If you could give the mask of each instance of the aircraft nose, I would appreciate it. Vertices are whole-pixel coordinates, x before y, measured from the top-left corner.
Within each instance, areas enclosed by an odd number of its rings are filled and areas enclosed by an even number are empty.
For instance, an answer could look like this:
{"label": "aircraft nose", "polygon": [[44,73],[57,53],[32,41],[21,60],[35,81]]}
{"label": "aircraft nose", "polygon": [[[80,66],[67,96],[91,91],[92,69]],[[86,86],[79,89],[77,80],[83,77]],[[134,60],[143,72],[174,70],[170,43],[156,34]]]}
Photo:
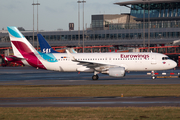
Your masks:
{"label": "aircraft nose", "polygon": [[172,61],[172,66],[174,69],[177,65],[178,64],[174,61]]}

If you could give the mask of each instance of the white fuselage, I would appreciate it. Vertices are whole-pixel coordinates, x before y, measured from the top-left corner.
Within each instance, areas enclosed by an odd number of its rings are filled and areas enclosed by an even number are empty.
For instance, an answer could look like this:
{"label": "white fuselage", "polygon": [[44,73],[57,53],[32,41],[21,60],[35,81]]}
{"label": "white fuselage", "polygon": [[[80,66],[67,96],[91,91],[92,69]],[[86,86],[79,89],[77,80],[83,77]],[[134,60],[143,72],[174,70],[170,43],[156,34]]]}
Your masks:
{"label": "white fuselage", "polygon": [[[92,72],[95,70],[102,72],[106,67],[115,66],[124,67],[126,71],[150,71],[165,70],[174,68],[177,64],[173,60],[167,59],[168,57],[165,55],[157,53],[80,53],[72,54],[75,59],[79,61],[81,61],[81,63],[80,63],[76,61],[72,61],[71,57],[66,53],[56,53],[50,54],[45,54],[51,56],[51,60],[47,58],[49,57],[43,58],[43,54],[38,56],[39,59],[46,68],[47,70],[51,70],[65,72],[74,72],[78,71],[83,72]],[[93,68],[85,66],[88,64],[96,64],[104,67],[91,67]],[[25,65],[28,62],[24,62]]]}

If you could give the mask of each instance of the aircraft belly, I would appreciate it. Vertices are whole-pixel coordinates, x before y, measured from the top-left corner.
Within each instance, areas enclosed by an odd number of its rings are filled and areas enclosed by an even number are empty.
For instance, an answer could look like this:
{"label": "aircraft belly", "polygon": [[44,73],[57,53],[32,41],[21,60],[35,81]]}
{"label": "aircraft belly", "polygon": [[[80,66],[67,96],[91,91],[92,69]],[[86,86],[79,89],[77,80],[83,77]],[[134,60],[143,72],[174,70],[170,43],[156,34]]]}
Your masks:
{"label": "aircraft belly", "polygon": [[156,65],[152,65],[148,60],[147,62],[141,61],[135,61],[133,62],[132,62],[128,64],[128,68],[127,71],[151,71],[153,69],[157,69]]}
{"label": "aircraft belly", "polygon": [[58,67],[59,71],[64,72],[75,72],[76,70],[76,64],[72,63],[67,63],[69,64],[60,64]]}
{"label": "aircraft belly", "polygon": [[44,66],[45,66],[47,70],[59,71],[58,66],[57,64],[52,63],[50,64],[44,64]]}

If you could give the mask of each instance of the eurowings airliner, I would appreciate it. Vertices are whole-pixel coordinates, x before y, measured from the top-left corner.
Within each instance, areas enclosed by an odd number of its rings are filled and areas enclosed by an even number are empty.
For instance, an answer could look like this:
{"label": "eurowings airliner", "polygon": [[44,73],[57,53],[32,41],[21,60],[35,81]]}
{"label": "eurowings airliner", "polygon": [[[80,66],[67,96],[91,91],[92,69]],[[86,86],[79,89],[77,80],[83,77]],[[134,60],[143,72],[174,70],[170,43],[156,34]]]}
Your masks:
{"label": "eurowings airliner", "polygon": [[8,29],[10,39],[14,54],[15,58],[19,60],[25,65],[31,66],[40,69],[50,70],[62,72],[91,72],[95,74],[92,77],[93,80],[97,80],[99,78],[98,75],[99,73],[106,74],[113,77],[124,77],[126,71],[152,71],[152,79],[155,79],[154,71],[171,69],[177,66],[176,62],[168,58],[168,56],[158,53],[147,52],[137,53],[70,53],[67,49],[66,52],[68,53],[42,53],[37,51],[22,34],[16,27],[7,27]]}

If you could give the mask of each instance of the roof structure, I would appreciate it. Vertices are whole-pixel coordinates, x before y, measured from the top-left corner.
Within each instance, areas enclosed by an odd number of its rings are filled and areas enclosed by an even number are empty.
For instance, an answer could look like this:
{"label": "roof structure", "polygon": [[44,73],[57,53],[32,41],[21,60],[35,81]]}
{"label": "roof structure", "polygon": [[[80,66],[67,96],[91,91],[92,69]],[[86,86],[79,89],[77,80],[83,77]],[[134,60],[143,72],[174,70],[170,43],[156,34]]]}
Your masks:
{"label": "roof structure", "polygon": [[113,3],[121,6],[133,5],[136,4],[149,3],[169,3],[176,2],[180,2],[180,0],[136,0],[132,1],[123,2]]}

